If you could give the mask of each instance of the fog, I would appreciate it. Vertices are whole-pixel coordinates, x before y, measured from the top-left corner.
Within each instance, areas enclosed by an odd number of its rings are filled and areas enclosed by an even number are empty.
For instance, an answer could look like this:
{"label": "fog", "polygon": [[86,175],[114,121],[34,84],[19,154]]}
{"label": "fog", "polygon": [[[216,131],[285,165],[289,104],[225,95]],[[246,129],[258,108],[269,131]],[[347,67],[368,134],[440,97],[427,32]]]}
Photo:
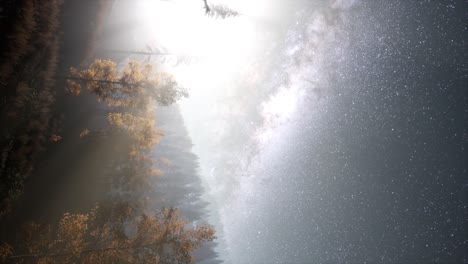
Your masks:
{"label": "fog", "polygon": [[[429,87],[403,72],[400,79],[390,74],[404,66],[409,58],[394,60],[403,53],[418,53],[418,49],[404,45],[411,37],[412,27],[405,32],[405,24],[417,23],[409,15],[401,16],[401,25],[391,20],[395,13],[404,13],[404,3],[379,5],[361,1],[264,1],[218,1],[210,4],[222,4],[237,11],[240,15],[225,18],[204,16],[203,1],[117,1],[114,7],[115,19],[121,20],[124,11],[135,25],[124,41],[109,40],[118,48],[145,50],[148,46],[174,55],[147,59],[162,69],[174,74],[180,84],[189,89],[190,97],[180,102],[180,109],[200,163],[199,175],[205,187],[205,199],[211,203],[211,222],[220,230],[227,250],[222,256],[227,263],[309,263],[313,258],[319,262],[376,261],[390,262],[412,259],[418,254],[431,259],[433,255],[419,233],[403,231],[393,232],[393,227],[409,226],[409,215],[400,215],[400,205],[389,206],[398,209],[394,220],[385,220],[387,201],[398,201],[411,191],[396,189],[402,193],[399,199],[390,198],[396,187],[386,181],[394,175],[408,175],[400,171],[391,171],[398,160],[391,133],[408,129],[407,134],[397,135],[411,151],[421,147],[410,142],[417,130],[410,130],[409,125],[396,123],[391,114],[401,105],[402,86],[407,85],[416,89],[405,90],[405,98],[417,98],[418,85]],[[399,112],[419,124],[421,117],[408,114],[422,105],[408,104],[408,112]],[[401,249],[412,244],[419,253],[407,254]],[[409,182],[402,176],[403,181],[415,188],[424,187],[422,181]],[[405,245],[388,246],[384,239],[391,241],[408,241]],[[402,159],[406,172],[418,169]],[[444,56],[442,51],[431,56],[437,59]],[[431,69],[421,69],[423,75],[431,74]],[[448,229],[460,226],[458,221],[454,226],[443,226]],[[379,155],[386,152],[388,156],[379,160]],[[458,208],[460,200],[456,200],[454,206]],[[450,183],[457,186],[459,179]],[[453,254],[461,254],[455,248]]]}

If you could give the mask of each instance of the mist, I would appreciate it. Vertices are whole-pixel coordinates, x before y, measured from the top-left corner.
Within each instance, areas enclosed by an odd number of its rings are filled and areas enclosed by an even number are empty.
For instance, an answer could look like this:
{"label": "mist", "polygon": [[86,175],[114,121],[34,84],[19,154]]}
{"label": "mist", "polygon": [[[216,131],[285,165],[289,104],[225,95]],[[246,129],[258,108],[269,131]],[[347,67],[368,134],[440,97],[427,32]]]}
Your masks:
{"label": "mist", "polygon": [[[144,59],[173,74],[181,85],[189,89],[190,97],[179,102],[184,123],[193,144],[192,152],[199,158],[198,174],[205,191],[203,199],[209,203],[209,222],[215,225],[220,235],[218,250],[226,263],[345,263],[363,262],[401,263],[431,260],[440,261],[465,258],[461,248],[466,242],[463,216],[466,212],[466,202],[461,183],[464,172],[460,136],[445,137],[445,145],[437,143],[434,134],[442,134],[444,126],[450,130],[449,134],[463,135],[461,110],[464,100],[446,97],[447,90],[438,88],[444,86],[457,94],[466,80],[453,83],[451,74],[441,70],[444,66],[460,74],[461,61],[452,57],[462,52],[461,26],[448,29],[460,19],[460,12],[437,28],[437,18],[451,12],[451,7],[426,3],[350,1],[221,1],[210,3],[226,5],[241,15],[226,18],[206,17],[201,3],[182,1],[116,1],[107,25],[122,23],[130,27],[117,39],[107,37],[106,48],[143,50],[149,47],[160,52],[174,55],[164,57],[122,56],[121,66],[133,59]],[[454,192],[439,191],[439,172],[450,176],[444,186]],[[453,160],[432,156],[439,147],[454,155]],[[426,207],[433,209],[426,220],[412,221]],[[421,198],[431,190],[440,194],[439,201]],[[437,114],[454,115],[452,124]],[[434,104],[434,97],[450,98],[439,104]],[[445,13],[433,13],[434,5],[438,5]],[[431,161],[437,165],[427,169]],[[457,11],[464,5],[457,2]]]}

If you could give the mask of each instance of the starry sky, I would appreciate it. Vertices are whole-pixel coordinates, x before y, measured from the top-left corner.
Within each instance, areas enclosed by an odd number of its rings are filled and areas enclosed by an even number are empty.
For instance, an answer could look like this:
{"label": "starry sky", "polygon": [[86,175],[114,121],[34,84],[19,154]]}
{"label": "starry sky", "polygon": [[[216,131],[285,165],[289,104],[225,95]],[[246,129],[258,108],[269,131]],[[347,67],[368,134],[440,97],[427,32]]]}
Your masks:
{"label": "starry sky", "polygon": [[[255,147],[244,147],[235,154],[224,146],[210,154],[199,154],[210,158],[207,166],[216,187],[225,180],[228,187],[220,188],[221,193],[232,191],[232,195],[221,202],[221,215],[233,263],[460,263],[468,260],[465,251],[468,247],[466,126],[467,116],[466,20],[468,7],[461,1],[339,1],[316,4],[300,3],[289,20],[281,42],[277,36],[268,59],[274,61],[267,69],[260,85],[267,96],[255,106],[260,119],[239,117],[239,113],[230,115],[229,136],[225,136],[220,144],[230,144],[245,129],[245,134],[270,132],[267,140],[254,141]],[[285,99],[287,104],[293,101],[293,106],[286,112],[268,112],[269,101]],[[254,129],[243,128],[246,122],[261,123]],[[242,103],[245,110],[253,103]],[[217,158],[223,160],[223,154],[227,161],[213,162]]]}
{"label": "starry sky", "polygon": [[[182,115],[200,162],[200,175],[206,191],[205,199],[211,203],[212,221],[222,236],[223,256],[226,263],[464,263],[468,261],[468,189],[467,163],[468,75],[466,49],[468,20],[468,2],[461,0],[424,1],[388,0],[321,0],[219,1],[239,11],[241,16],[218,21],[218,26],[198,35],[210,22],[191,29],[190,22],[181,24],[164,39],[161,31],[151,40],[171,52],[171,44],[179,51],[196,52],[197,43],[216,55],[184,65],[160,66],[173,73],[181,84],[189,88],[190,98],[180,103]],[[143,47],[150,41],[137,32],[138,39],[131,45]],[[182,45],[170,37],[186,30]],[[204,37],[210,37],[210,43],[202,43]]]}
{"label": "starry sky", "polygon": [[[268,183],[260,195],[268,198],[262,205],[263,211],[250,214],[244,223],[251,242],[250,255],[240,261],[283,263],[415,263],[459,263],[466,260],[467,236],[466,111],[466,20],[460,3],[420,1],[377,1],[363,3],[346,12],[352,13],[339,31],[338,47],[347,51],[330,56],[326,94],[315,103],[306,102],[285,136],[276,140],[283,141],[281,152],[275,154],[268,166]],[[307,25],[300,23],[292,30],[295,38],[307,38]],[[309,115],[316,110],[319,114]]]}

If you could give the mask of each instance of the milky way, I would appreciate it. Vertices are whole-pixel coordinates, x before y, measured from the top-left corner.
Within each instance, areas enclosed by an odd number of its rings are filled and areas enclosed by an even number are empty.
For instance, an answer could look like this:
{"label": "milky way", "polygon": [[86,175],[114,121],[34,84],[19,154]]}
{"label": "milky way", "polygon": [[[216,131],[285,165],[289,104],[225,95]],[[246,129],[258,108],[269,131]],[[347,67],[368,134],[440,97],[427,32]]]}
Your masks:
{"label": "milky way", "polygon": [[[222,258],[231,263],[459,263],[468,261],[466,251],[468,239],[466,127],[467,115],[466,19],[468,7],[464,1],[344,1],[277,1],[269,1],[268,12],[259,13],[265,1],[234,1],[220,1],[245,14],[203,26],[216,25],[198,36],[196,28],[180,21],[176,29],[190,31],[188,35],[178,32],[185,42],[171,40],[175,46],[194,50],[195,42],[209,55],[216,51],[216,56],[171,68],[180,83],[190,88],[191,97],[180,105],[184,120],[194,145],[193,151],[200,159],[200,176],[203,180],[222,246]],[[207,36],[211,41],[209,46],[200,45]],[[164,41],[155,35],[156,42],[164,47]],[[166,36],[169,40],[175,33],[168,31]]]}
{"label": "milky way", "polygon": [[429,1],[323,1],[311,4],[301,3],[288,19],[288,29],[276,34],[273,44],[265,45],[265,54],[257,58],[259,77],[250,83],[237,82],[237,97],[220,107],[226,126],[221,134],[215,134],[218,143],[209,151],[200,153],[214,199],[219,199],[219,208],[231,258],[234,263],[415,263],[439,262],[444,263],[466,261],[467,234],[466,175],[466,132],[462,123],[466,117],[466,57],[464,53],[466,30],[466,6],[460,1],[433,2]]}

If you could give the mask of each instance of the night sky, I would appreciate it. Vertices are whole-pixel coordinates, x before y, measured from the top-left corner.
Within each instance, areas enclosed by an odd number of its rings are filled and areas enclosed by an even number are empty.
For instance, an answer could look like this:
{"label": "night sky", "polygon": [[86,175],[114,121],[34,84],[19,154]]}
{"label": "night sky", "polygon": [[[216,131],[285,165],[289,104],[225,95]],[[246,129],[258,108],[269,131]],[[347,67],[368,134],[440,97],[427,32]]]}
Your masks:
{"label": "night sky", "polygon": [[[277,44],[282,53],[277,60],[279,66],[268,69],[267,85],[290,87],[299,86],[297,104],[293,113],[274,126],[272,139],[252,156],[258,165],[247,165],[249,170],[233,199],[234,207],[226,206],[225,223],[233,263],[460,263],[468,261],[467,197],[468,189],[466,145],[467,97],[466,37],[467,31],[467,5],[461,1],[339,1],[338,7],[326,3],[319,7],[310,3],[300,3],[285,34],[284,42]],[[242,125],[231,125],[235,131]]]}
{"label": "night sky", "polygon": [[[140,0],[66,1],[62,11],[56,2],[10,1],[0,4],[0,22],[18,16],[12,27],[0,25],[0,30],[12,32],[0,46],[7,56],[1,67],[0,82],[4,88],[2,120],[13,121],[0,130],[6,139],[2,148],[2,185],[8,205],[18,203],[18,212],[12,212],[1,226],[0,238],[14,236],[14,227],[24,219],[53,220],[66,212],[75,212],[109,198],[118,201],[120,196],[140,202],[143,210],[165,206],[181,208],[181,215],[189,219],[187,226],[207,223],[213,226],[218,238],[194,252],[200,264],[297,264],[376,263],[389,264],[468,263],[468,0]],[[112,59],[120,71],[127,68],[131,60],[151,65],[159,81],[168,78],[168,84],[147,79],[155,90],[140,93],[157,97],[153,104],[128,108],[118,100],[108,108],[94,102],[98,89],[80,97],[70,97],[63,81],[82,81],[69,66],[85,68],[95,58]],[[106,110],[134,113],[137,121],[119,124],[130,132],[131,142],[120,135],[106,134],[105,125],[114,117]],[[133,142],[146,139],[151,131],[164,136],[143,158],[138,155],[121,165],[128,149],[135,155]],[[6,244],[2,253],[12,261],[50,256],[61,257],[68,254],[23,254],[20,250],[9,255]],[[189,93],[171,106],[158,105],[159,96],[167,97],[176,87]],[[86,80],[113,86],[140,87],[116,78],[109,80]],[[139,182],[150,171],[160,176],[154,178],[155,187]],[[129,97],[141,100],[139,93],[128,92]],[[53,90],[52,79],[57,79],[57,91]],[[153,117],[158,130],[150,129]],[[140,170],[132,169],[141,164],[149,166]],[[116,98],[127,93],[115,90]]]}
{"label": "night sky", "polygon": [[[170,52],[208,50],[206,57],[187,66],[158,64],[173,73],[181,84],[189,88],[190,98],[180,104],[181,113],[200,163],[199,175],[206,190],[206,199],[211,205],[211,220],[222,235],[222,257],[226,263],[464,263],[468,261],[468,250],[467,103],[468,72],[466,51],[468,7],[466,1],[361,1],[357,0],[315,1],[271,1],[259,8],[264,1],[220,1],[229,7],[238,9],[241,16],[194,26],[188,15],[190,10],[180,16],[180,7],[167,18],[156,19],[172,10],[168,3],[166,11],[154,15],[154,36],[135,30],[133,46],[145,47],[150,39]],[[164,31],[164,25],[177,23],[171,31]]]}
{"label": "night sky", "polygon": [[[467,96],[466,40],[467,34],[467,6],[461,1],[366,1],[351,9],[340,32],[339,43],[331,43],[347,51],[328,58],[328,90],[317,102],[304,102],[287,134],[277,140],[282,147],[280,152],[275,154],[266,172],[268,180],[259,196],[268,197],[261,212],[253,212],[243,224],[247,230],[248,256],[239,260],[269,263],[463,263],[468,261],[467,197],[468,189],[466,146]],[[307,37],[307,25],[302,23],[303,15],[290,34],[302,34],[302,38]]]}

